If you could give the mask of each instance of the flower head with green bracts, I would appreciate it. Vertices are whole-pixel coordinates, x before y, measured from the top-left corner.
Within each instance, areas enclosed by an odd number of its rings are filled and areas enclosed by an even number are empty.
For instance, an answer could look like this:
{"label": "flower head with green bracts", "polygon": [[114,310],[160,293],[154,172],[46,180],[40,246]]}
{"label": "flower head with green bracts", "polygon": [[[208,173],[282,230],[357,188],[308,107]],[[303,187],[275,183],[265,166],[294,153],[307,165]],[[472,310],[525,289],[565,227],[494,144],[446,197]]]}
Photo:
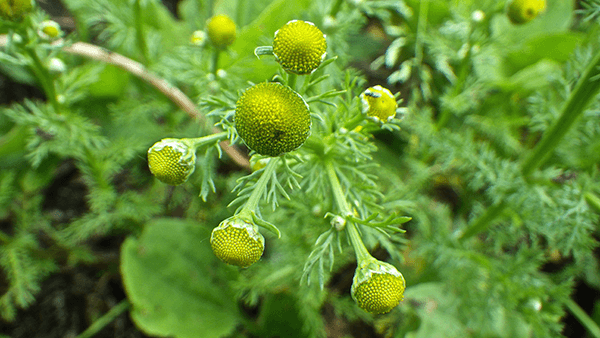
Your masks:
{"label": "flower head with green bracts", "polygon": [[351,290],[351,295],[361,309],[374,314],[380,314],[389,312],[402,301],[406,284],[402,275],[395,267],[390,264],[371,258],[359,262],[358,266],[355,273]]}
{"label": "flower head with green bracts", "polygon": [[379,85],[367,89],[360,95],[362,106],[362,112],[367,115],[367,117],[377,122],[387,122],[395,117],[397,109],[397,103],[395,98],[389,90]]}
{"label": "flower head with green bracts", "polygon": [[545,10],[546,6],[546,0],[513,0],[508,3],[507,12],[508,17],[512,23],[517,24],[523,24],[528,22],[532,20],[539,15],[539,13]]}
{"label": "flower head with green bracts", "polygon": [[299,20],[292,20],[275,32],[275,37],[273,43],[273,53],[276,59],[287,72],[303,75],[312,73],[322,62],[325,58],[327,45],[325,36],[313,23]]}
{"label": "flower head with green bracts", "polygon": [[167,138],[155,143],[148,151],[148,165],[151,173],[161,181],[170,185],[179,185],[185,182],[195,170],[196,156],[196,149],[184,139]]}
{"label": "flower head with green bracts", "polygon": [[18,20],[22,18],[26,14],[32,10],[33,6],[31,0],[2,0],[0,3],[0,16],[6,19],[11,20]]}
{"label": "flower head with green bracts", "polygon": [[211,246],[214,254],[225,263],[242,267],[247,267],[258,261],[262,256],[264,249],[264,238],[260,233],[257,225],[246,221],[238,216],[233,216],[223,221],[217,227],[213,229],[210,239]]}
{"label": "flower head with green bracts", "polygon": [[250,149],[259,154],[274,157],[296,149],[302,145],[310,134],[311,122],[309,108],[303,98],[289,87],[276,83],[258,83],[245,91],[236,104],[234,122],[237,132]]}
{"label": "flower head with green bracts", "polygon": [[211,17],[208,22],[207,27],[208,36],[211,42],[218,48],[224,48],[230,45],[234,42],[236,35],[236,26],[234,22],[226,15],[221,14]]}

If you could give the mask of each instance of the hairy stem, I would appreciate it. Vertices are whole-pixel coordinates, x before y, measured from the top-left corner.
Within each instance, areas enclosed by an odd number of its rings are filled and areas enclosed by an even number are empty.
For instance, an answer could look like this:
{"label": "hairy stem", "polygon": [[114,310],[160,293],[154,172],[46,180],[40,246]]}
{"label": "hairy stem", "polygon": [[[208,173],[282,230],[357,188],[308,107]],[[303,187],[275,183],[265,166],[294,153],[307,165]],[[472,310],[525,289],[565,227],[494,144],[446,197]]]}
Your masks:
{"label": "hairy stem", "polygon": [[562,139],[573,125],[579,116],[581,116],[587,106],[596,95],[600,89],[600,50],[585,69],[563,108],[559,119],[545,132],[543,137],[523,164],[521,169],[522,173],[525,177],[529,176],[532,172],[542,164],[547,157],[558,145]]}
{"label": "hairy stem", "polygon": [[198,138],[188,139],[192,144],[195,150],[203,146],[219,141],[219,142],[225,139],[227,139],[228,135],[228,132],[221,132],[219,133],[212,134]]}
{"label": "hairy stem", "polygon": [[592,318],[576,303],[572,299],[568,299],[565,303],[566,308],[572,313],[587,330],[591,336],[596,338],[600,338],[600,328]]}
{"label": "hairy stem", "polygon": [[[332,161],[326,161],[326,170],[332,189],[333,195],[339,210],[343,217],[351,215],[353,214],[344,194]],[[372,259],[359,234],[356,225],[352,222],[348,222],[345,228],[350,239],[350,241],[355,251],[356,257],[358,262],[368,259]]]}
{"label": "hairy stem", "polygon": [[130,304],[127,300],[124,300],[112,308],[104,315],[97,320],[87,329],[75,338],[91,338],[109,324],[117,317],[129,308]]}
{"label": "hairy stem", "polygon": [[268,183],[270,179],[271,179],[276,168],[279,157],[271,157],[265,167],[261,176],[253,188],[252,194],[250,196],[238,214],[239,215],[247,217],[250,216],[251,218],[251,213],[257,210],[258,205],[261,199],[265,192]]}

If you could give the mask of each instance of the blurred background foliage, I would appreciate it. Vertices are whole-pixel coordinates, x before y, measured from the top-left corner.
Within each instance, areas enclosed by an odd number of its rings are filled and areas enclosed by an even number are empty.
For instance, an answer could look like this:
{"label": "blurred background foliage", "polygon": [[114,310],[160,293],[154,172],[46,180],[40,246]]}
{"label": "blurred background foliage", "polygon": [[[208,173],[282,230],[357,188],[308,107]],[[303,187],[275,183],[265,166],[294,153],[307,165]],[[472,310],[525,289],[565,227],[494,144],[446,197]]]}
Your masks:
{"label": "blurred background foliage", "polygon": [[[348,89],[348,78],[358,77],[361,90],[378,83],[400,93],[407,110],[400,131],[381,130],[375,133],[374,173],[384,208],[412,217],[405,235],[381,243],[367,233],[364,240],[374,256],[398,267],[408,282],[403,303],[387,315],[372,316],[357,308],[349,293],[356,262],[350,248],[337,252],[332,271],[325,269],[323,291],[317,283],[301,283],[303,268],[319,235],[332,227],[325,215],[332,196],[315,196],[296,189],[264,218],[285,230],[280,240],[270,234],[262,261],[244,270],[221,264],[209,249],[210,230],[232,214],[233,186],[248,172],[225,157],[199,157],[198,172],[184,185],[172,188],[154,179],[147,168],[146,151],[154,142],[167,137],[195,137],[205,134],[214,118],[202,122],[186,114],[152,86],[119,68],[77,56],[35,38],[36,30],[1,22],[0,33],[11,35],[15,30],[37,42],[24,47],[5,44],[0,55],[0,266],[0,333],[8,337],[143,337],[147,336],[212,337],[600,337],[598,238],[600,134],[600,104],[595,91],[574,94],[575,85],[600,51],[600,1],[547,0],[546,10],[528,24],[514,25],[506,15],[506,1],[385,1],[188,0],[163,2],[155,0],[64,0],[57,2],[41,1],[22,26],[52,17],[64,27],[66,44],[76,41],[92,43],[135,60],[182,91],[207,114],[213,97],[237,98],[239,91],[282,72],[273,58],[253,56],[256,46],[271,45],[274,32],[291,19],[312,21],[327,34],[328,56],[338,58],[327,70],[329,78],[316,86],[320,91]],[[214,14],[228,14],[237,25],[237,38],[219,60],[220,76],[211,73],[211,46],[190,45],[190,38]],[[539,164],[526,173],[524,164],[564,113],[565,103],[576,94],[590,100]],[[206,203],[199,196],[207,177],[214,179],[216,193],[208,194]],[[46,65],[51,58],[61,58],[67,69],[53,74]],[[47,81],[53,82],[55,93],[49,96]]]}

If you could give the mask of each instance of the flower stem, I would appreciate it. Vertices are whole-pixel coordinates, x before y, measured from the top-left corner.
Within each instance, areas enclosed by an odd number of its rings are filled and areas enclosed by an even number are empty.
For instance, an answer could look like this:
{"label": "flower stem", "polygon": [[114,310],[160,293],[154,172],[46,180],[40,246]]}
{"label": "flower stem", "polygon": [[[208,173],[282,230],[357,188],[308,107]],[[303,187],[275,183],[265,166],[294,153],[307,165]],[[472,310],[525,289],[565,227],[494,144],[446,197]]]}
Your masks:
{"label": "flower stem", "polygon": [[486,209],[484,213],[467,227],[467,228],[460,236],[458,241],[463,241],[483,231],[489,227],[492,223],[491,222],[506,208],[507,204],[504,200],[499,202]]}
{"label": "flower stem", "polygon": [[26,48],[25,50],[30,57],[33,63],[31,67],[32,70],[36,76],[46,95],[47,99],[53,107],[56,113],[60,113],[60,108],[57,99],[57,97],[53,79],[47,68],[45,67],[37,53],[34,49]]}
{"label": "flower stem", "polygon": [[91,338],[100,331],[107,325],[113,321],[117,317],[129,308],[130,304],[127,300],[124,300],[112,308],[104,315],[94,322],[91,326],[75,338]]}
{"label": "flower stem", "polygon": [[265,167],[261,176],[255,185],[254,185],[252,193],[238,214],[243,217],[252,217],[251,215],[257,208],[261,198],[264,195],[268,181],[272,178],[274,172],[277,166],[278,157],[271,157]]}
{"label": "flower stem", "polygon": [[215,48],[213,52],[213,55],[211,67],[211,73],[216,77],[218,69],[218,65],[221,52],[221,49],[216,47]]}
{"label": "flower stem", "polygon": [[600,338],[600,328],[596,322],[576,303],[571,299],[569,299],[564,303],[566,307],[579,321],[587,330],[590,334],[592,336],[596,338]]}
{"label": "flower stem", "polygon": [[600,213],[600,198],[595,194],[591,192],[588,192],[584,193],[584,198],[591,209],[592,209],[598,213]]}
{"label": "flower stem", "polygon": [[292,73],[288,73],[287,85],[293,90],[295,91],[296,89],[295,90],[297,79],[297,74]]}
{"label": "flower stem", "polygon": [[182,139],[191,143],[192,147],[197,150],[199,148],[205,145],[210,144],[215,142],[219,142],[228,138],[228,132],[221,132],[219,133],[211,134],[203,137],[187,139]]}
{"label": "flower stem", "polygon": [[[326,163],[326,170],[332,189],[333,195],[339,210],[343,217],[351,215],[352,213],[342,189],[332,161],[328,160]],[[360,262],[372,258],[364,244],[358,232],[356,225],[352,222],[348,222],[345,228],[350,239],[350,241],[355,251],[357,261]]]}
{"label": "flower stem", "polygon": [[136,0],[134,6],[135,23],[136,33],[136,41],[144,62],[143,63],[147,65],[149,61],[149,57],[148,50],[144,33],[144,24],[142,20],[142,12],[140,0]]}
{"label": "flower stem", "polygon": [[577,119],[582,114],[589,103],[596,95],[600,89],[600,50],[594,57],[582,74],[566,103],[563,107],[561,115],[557,121],[545,132],[543,137],[523,164],[521,169],[522,173],[525,177],[529,176],[534,170],[542,164],[547,157],[558,145]]}

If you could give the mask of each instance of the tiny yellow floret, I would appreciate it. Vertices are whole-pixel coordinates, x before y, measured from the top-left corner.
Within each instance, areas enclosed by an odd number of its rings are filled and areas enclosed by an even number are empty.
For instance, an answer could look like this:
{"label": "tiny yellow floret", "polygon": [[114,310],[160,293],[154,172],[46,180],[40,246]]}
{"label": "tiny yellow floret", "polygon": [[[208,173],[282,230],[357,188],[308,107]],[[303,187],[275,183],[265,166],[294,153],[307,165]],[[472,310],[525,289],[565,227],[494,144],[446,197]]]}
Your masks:
{"label": "tiny yellow floret", "polygon": [[546,8],[546,0],[513,0],[508,3],[507,13],[508,17],[512,23],[517,24],[523,24],[528,22],[538,16],[540,12],[544,11]]}
{"label": "tiny yellow floret", "polygon": [[379,85],[366,89],[360,96],[362,104],[362,112],[377,122],[386,122],[395,117],[397,109],[397,103],[395,98],[389,90]]}
{"label": "tiny yellow floret", "polygon": [[273,43],[273,53],[277,60],[286,71],[297,74],[310,74],[320,65],[325,58],[327,45],[325,36],[313,23],[299,20],[292,20],[277,31]]}
{"label": "tiny yellow floret", "polygon": [[278,83],[260,83],[245,91],[237,102],[234,120],[236,130],[248,147],[259,154],[274,157],[296,149],[302,145],[310,134],[311,123],[309,107],[300,95],[288,87]]}
{"label": "tiny yellow floret", "polygon": [[236,26],[234,22],[226,15],[220,14],[222,15],[213,16],[208,22],[207,26],[208,36],[211,42],[218,48],[224,48],[230,45],[234,42],[236,35]]}
{"label": "tiny yellow floret", "polygon": [[247,267],[258,261],[262,256],[264,249],[264,238],[260,233],[257,226],[239,219],[234,216],[224,221],[212,231],[210,241],[213,252],[216,256],[225,263],[242,267]]}
{"label": "tiny yellow floret", "polygon": [[152,174],[164,183],[171,185],[179,185],[185,182],[194,171],[196,158],[195,149],[193,149],[183,141],[178,139],[163,139],[152,146],[148,151],[148,165]]}
{"label": "tiny yellow floret", "polygon": [[396,268],[389,264],[372,259],[366,261],[360,262],[355,273],[351,290],[351,295],[361,309],[374,314],[380,314],[389,312],[404,299],[405,281],[402,275]]}

